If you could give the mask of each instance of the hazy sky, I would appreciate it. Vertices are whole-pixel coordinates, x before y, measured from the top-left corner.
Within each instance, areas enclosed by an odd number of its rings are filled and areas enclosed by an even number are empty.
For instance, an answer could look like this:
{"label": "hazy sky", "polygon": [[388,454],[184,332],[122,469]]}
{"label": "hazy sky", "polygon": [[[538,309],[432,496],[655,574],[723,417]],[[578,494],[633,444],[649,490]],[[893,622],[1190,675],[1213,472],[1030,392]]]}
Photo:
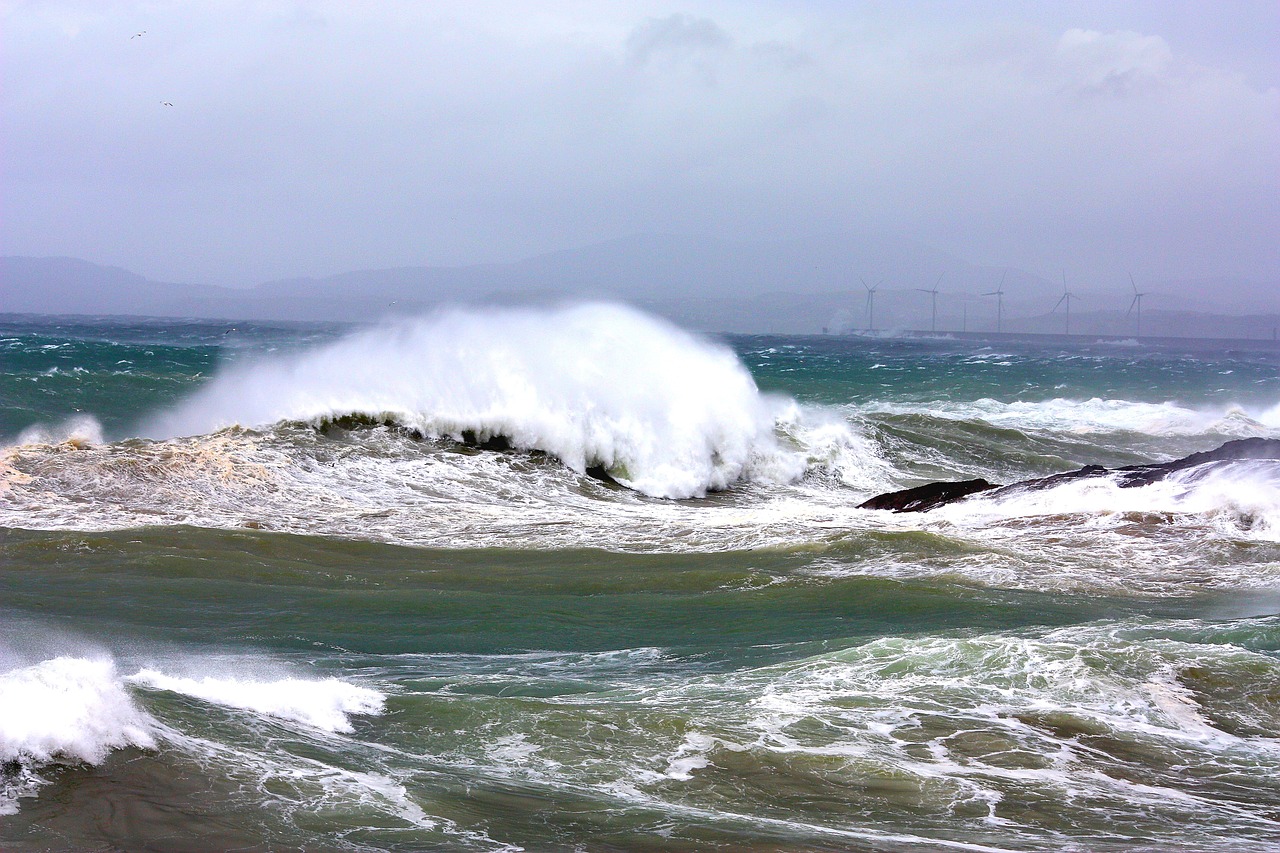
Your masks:
{"label": "hazy sky", "polygon": [[1280,2],[1253,2],[687,2],[53,2],[0,2],[2,141],[0,254],[72,255],[166,280],[234,284],[371,267],[505,260],[636,233],[659,232],[747,239],[860,229],[917,239],[983,264],[1014,265],[1056,279],[1064,267],[1081,276],[1241,276],[1280,282]]}

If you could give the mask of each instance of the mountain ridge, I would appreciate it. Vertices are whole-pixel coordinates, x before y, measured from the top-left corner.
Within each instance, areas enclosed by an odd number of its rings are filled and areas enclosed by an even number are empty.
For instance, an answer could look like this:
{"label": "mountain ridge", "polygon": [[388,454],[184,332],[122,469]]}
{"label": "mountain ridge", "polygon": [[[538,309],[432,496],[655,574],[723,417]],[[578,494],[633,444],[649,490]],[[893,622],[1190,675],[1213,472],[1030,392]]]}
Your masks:
{"label": "mountain ridge", "polygon": [[[802,240],[723,241],[674,235],[642,234],[508,262],[453,266],[414,266],[346,271],[327,276],[278,279],[247,288],[154,281],[129,270],[68,257],[39,258],[16,256],[0,257],[0,313],[200,317],[259,320],[372,321],[389,314],[428,310],[442,304],[543,304],[575,298],[629,301],[694,328],[715,332],[843,332],[868,329],[967,330],[995,329],[996,299],[989,294],[1004,280],[1003,329],[1062,332],[1066,318],[1051,308],[1061,294],[1061,285],[1020,270],[973,264],[942,251],[894,237],[821,235]],[[1128,293],[1119,285],[1105,289],[1072,288],[1081,299],[1072,309],[1072,332],[1125,334]],[[1208,301],[1167,296],[1170,286],[1152,283],[1143,310],[1143,334],[1157,334],[1160,314],[1204,310]],[[864,283],[879,285],[871,315]],[[1208,293],[1222,292],[1227,285],[1213,282],[1202,287]],[[939,288],[935,321],[930,289]],[[1255,283],[1253,290],[1265,296],[1274,289]]]}

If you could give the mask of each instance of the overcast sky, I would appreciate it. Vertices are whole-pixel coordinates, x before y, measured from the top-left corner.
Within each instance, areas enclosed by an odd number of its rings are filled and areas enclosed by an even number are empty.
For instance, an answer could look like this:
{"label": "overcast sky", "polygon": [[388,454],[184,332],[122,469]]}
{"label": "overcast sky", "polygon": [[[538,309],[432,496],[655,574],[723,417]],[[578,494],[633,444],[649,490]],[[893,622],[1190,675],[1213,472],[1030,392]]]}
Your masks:
{"label": "overcast sky", "polygon": [[2,138],[0,255],[69,255],[125,267],[158,280],[235,284],[372,267],[507,260],[636,233],[672,233],[749,240],[858,229],[916,239],[983,264],[1014,265],[1042,275],[1176,277],[1234,275],[1280,282],[1280,2],[1219,2],[701,2],[73,2],[0,2]]}

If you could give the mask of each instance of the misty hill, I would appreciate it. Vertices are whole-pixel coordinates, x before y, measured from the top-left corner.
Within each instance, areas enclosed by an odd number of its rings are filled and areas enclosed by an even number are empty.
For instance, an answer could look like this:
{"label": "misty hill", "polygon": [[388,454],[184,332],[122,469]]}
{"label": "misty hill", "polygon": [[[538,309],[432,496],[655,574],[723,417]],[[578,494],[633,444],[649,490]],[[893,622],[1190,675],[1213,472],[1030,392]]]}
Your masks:
{"label": "misty hill", "polygon": [[[977,267],[929,247],[890,237],[819,236],[807,240],[734,242],[671,236],[643,235],[542,255],[512,263],[451,267],[415,267],[355,271],[319,278],[298,278],[268,282],[246,290],[153,282],[127,271],[64,258],[0,258],[0,311],[45,313],[148,314],[163,316],[214,316],[250,319],[373,319],[388,313],[424,309],[443,302],[502,304],[543,302],[572,297],[624,299],[670,315],[699,319],[697,325],[718,330],[759,331],[819,331],[834,312],[861,302],[864,292],[861,279],[880,284],[885,295],[894,286],[929,287],[943,275],[946,287],[988,289],[997,282],[1001,271]],[[1011,270],[1008,285],[1044,291],[1050,284]]]}
{"label": "misty hill", "polygon": [[301,278],[265,283],[254,290],[263,297],[285,295],[310,299],[319,296],[347,298],[358,291],[368,296],[457,301],[519,299],[524,295],[551,294],[653,301],[693,298],[738,297],[776,292],[836,292],[861,288],[859,274],[871,280],[891,277],[925,286],[947,269],[962,279],[973,278],[973,268],[959,259],[918,244],[892,238],[860,239],[826,236],[806,240],[737,242],[666,235],[637,235],[580,248],[549,253],[511,263],[451,268],[421,267],[351,272],[323,278]]}
{"label": "misty hill", "polygon": [[[1050,310],[1061,297],[1062,285],[1018,270],[979,266],[926,246],[893,237],[827,234],[799,240],[736,242],[654,235],[630,237],[507,263],[452,267],[411,267],[347,272],[327,277],[278,280],[245,289],[155,282],[128,271],[69,258],[0,258],[0,313],[37,313],[172,316],[264,320],[372,320],[391,314],[427,310],[442,303],[537,304],[575,297],[628,300],[691,327],[718,332],[836,333],[874,329],[994,331],[998,299],[988,294],[1004,279],[1003,330],[1062,332],[1065,317]],[[1214,321],[1212,333],[1197,331],[1185,312],[1208,309],[1222,292],[1251,293],[1239,283],[1210,282],[1197,287],[1181,283],[1155,283],[1144,304],[1143,333],[1228,336],[1237,319]],[[1108,289],[1073,288],[1072,333],[1129,334],[1134,320],[1123,316],[1131,296],[1120,283]],[[1274,289],[1259,285],[1261,315],[1276,300]],[[1262,320],[1246,336],[1259,336],[1270,321]],[[878,287],[872,306],[862,282]],[[935,317],[933,296],[925,291],[938,287]],[[1204,293],[1201,300],[1175,293]]]}
{"label": "misty hill", "polygon": [[217,287],[156,282],[121,268],[97,265],[80,259],[64,257],[39,258],[21,257],[0,257],[0,312],[11,313],[169,316],[228,316],[217,312],[221,307],[233,305],[232,291]]}

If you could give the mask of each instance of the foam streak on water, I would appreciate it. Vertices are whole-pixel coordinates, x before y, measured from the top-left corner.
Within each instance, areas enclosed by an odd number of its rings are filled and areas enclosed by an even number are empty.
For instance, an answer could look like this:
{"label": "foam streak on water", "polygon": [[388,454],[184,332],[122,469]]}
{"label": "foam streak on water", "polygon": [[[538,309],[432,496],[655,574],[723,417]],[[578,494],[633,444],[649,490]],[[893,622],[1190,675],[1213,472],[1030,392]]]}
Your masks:
{"label": "foam streak on water", "polygon": [[453,311],[356,330],[146,324],[0,331],[0,729],[0,847],[149,849],[190,836],[212,849],[459,850],[1160,850],[1265,851],[1280,837],[1280,462],[1213,463],[1130,489],[1108,475],[1037,490],[984,492],[925,515],[857,509],[871,494],[946,479],[1029,480],[1095,463],[1111,468],[1210,450],[1229,437],[1280,437],[1280,373],[1273,353],[1154,352],[1149,346],[1007,345],[827,338],[707,340],[625,307],[589,305],[537,310]]}

